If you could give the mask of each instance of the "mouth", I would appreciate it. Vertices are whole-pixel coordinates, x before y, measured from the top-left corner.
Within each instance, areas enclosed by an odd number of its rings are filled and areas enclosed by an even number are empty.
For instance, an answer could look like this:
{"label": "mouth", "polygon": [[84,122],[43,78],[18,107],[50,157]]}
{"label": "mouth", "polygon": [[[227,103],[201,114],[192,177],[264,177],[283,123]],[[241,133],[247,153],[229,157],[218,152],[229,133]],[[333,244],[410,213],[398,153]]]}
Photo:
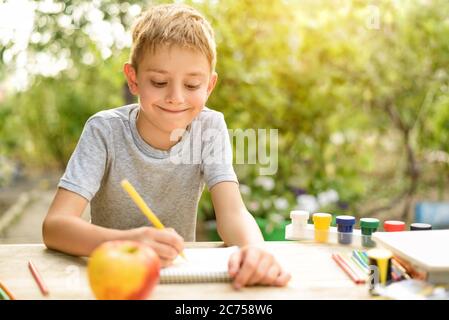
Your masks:
{"label": "mouth", "polygon": [[179,110],[172,110],[163,108],[159,106],[156,106],[160,109],[168,113],[173,114],[180,114],[188,110],[188,108]]}

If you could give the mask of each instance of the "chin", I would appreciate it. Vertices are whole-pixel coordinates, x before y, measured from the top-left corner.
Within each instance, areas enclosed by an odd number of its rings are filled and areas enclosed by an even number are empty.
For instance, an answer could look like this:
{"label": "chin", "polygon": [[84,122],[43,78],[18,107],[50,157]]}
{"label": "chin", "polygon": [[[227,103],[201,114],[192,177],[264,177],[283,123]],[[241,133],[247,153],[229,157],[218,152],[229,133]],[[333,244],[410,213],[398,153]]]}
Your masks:
{"label": "chin", "polygon": [[166,132],[170,133],[174,130],[185,129],[191,124],[193,120],[189,117],[188,119],[161,119],[160,123],[162,124],[161,129]]}
{"label": "chin", "polygon": [[166,133],[171,134],[175,131],[182,130],[186,130],[189,124],[190,123],[181,123],[183,124],[178,124],[170,126],[167,126],[167,127],[163,129]]}

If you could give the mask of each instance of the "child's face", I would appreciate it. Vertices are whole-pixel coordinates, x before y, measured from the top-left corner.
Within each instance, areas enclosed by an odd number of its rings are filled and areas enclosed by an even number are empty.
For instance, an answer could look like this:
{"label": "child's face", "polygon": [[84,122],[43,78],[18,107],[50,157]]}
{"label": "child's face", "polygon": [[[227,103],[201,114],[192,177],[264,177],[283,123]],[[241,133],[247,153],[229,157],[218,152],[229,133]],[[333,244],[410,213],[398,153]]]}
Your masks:
{"label": "child's face", "polygon": [[201,111],[214,87],[218,79],[216,73],[211,73],[209,63],[206,57],[198,51],[177,46],[164,46],[157,49],[154,54],[146,54],[144,58],[139,64],[137,74],[130,64],[125,64],[125,72],[131,92],[139,97],[141,108],[141,115],[153,126],[166,133],[170,133],[177,128],[185,129]]}

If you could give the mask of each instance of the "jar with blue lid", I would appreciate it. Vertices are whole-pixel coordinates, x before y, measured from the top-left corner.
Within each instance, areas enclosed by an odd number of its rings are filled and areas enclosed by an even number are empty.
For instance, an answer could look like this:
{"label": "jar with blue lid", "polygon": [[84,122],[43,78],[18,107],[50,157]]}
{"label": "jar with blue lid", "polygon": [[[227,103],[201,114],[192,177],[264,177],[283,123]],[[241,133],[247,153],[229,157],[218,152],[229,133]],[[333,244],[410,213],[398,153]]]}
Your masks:
{"label": "jar with blue lid", "polygon": [[356,221],[355,217],[347,215],[336,216],[336,220],[338,235],[338,242],[341,244],[351,244],[352,242],[353,230],[353,225],[354,227]]}

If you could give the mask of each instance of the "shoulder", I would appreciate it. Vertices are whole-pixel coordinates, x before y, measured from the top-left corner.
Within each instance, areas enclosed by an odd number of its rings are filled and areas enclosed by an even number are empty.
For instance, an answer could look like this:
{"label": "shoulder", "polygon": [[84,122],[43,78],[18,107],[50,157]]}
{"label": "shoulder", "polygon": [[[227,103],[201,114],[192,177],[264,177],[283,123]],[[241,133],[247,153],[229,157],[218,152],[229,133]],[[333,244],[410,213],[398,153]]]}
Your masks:
{"label": "shoulder", "polygon": [[128,122],[129,122],[131,112],[139,106],[136,104],[131,104],[127,105],[121,107],[110,109],[100,111],[91,116],[86,122],[86,127],[92,127],[109,131],[110,128],[118,124],[122,124]]}

